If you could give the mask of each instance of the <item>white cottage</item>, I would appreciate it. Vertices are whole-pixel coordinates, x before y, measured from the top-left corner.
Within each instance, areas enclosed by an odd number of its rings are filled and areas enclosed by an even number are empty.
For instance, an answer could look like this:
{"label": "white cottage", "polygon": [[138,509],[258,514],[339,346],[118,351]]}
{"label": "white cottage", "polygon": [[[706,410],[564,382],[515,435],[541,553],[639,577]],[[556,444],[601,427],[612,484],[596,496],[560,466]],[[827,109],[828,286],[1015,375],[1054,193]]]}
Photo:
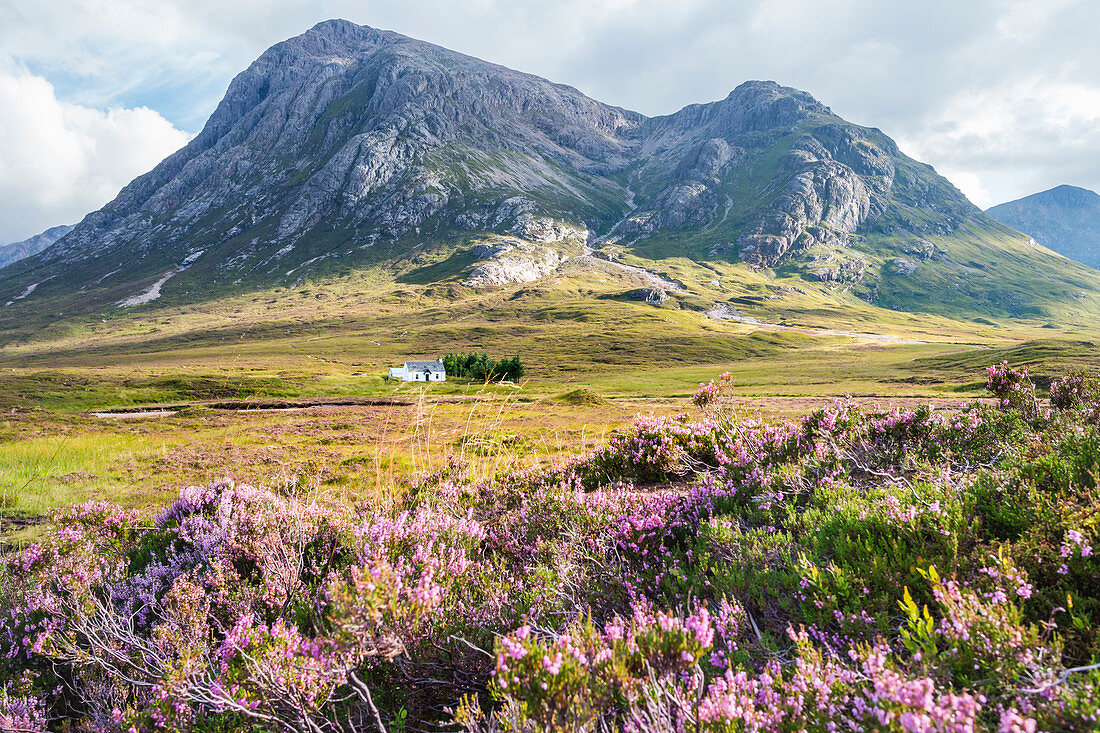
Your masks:
{"label": "white cottage", "polygon": [[441,382],[446,380],[446,371],[442,359],[432,361],[405,361],[403,366],[390,368],[388,374],[389,378],[407,381],[436,381]]}

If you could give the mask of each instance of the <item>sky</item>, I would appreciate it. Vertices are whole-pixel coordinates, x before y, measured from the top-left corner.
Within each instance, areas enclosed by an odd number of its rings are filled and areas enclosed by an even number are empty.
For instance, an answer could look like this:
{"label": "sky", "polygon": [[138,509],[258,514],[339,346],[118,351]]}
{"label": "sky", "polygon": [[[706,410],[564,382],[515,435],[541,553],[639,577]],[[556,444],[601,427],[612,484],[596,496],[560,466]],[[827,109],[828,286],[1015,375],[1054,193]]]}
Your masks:
{"label": "sky", "polygon": [[388,29],[573,86],[599,100],[652,115],[672,113],[687,104],[721,99],[745,79],[769,79],[808,91],[847,120],[883,129],[911,156],[932,164],[982,208],[1065,183],[1100,190],[1100,2],[1093,0],[278,0],[0,0],[0,242],[16,241],[58,224],[75,222],[112,199],[122,187],[188,141],[200,130],[232,79],[271,44],[303,32],[318,21],[336,17]]}

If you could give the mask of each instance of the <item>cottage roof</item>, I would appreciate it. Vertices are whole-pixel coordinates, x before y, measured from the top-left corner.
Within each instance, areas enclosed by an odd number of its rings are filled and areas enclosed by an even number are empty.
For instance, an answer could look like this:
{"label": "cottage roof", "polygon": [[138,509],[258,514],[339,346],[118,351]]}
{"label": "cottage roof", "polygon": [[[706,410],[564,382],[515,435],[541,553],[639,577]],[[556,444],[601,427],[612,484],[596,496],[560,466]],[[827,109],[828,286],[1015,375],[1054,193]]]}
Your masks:
{"label": "cottage roof", "polygon": [[406,370],[416,371],[445,372],[442,360],[437,360],[433,361],[406,361],[404,364]]}

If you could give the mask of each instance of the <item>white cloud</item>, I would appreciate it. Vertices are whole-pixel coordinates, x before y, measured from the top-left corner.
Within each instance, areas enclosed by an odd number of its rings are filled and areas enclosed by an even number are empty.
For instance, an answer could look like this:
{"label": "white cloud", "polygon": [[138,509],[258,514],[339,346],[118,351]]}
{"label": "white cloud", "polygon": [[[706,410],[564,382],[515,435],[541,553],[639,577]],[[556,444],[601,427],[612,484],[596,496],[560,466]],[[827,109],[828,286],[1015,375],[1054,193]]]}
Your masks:
{"label": "white cloud", "polygon": [[95,0],[0,0],[0,51],[54,84],[56,98],[91,109],[150,107],[179,127],[196,133],[234,76],[271,44],[301,32],[322,19],[338,17],[402,33],[575,86],[598,99],[650,114],[668,114],[689,103],[720,99],[744,79],[769,79],[807,90],[844,117],[905,140],[905,150],[945,172],[978,202],[1007,200],[1065,182],[1100,189],[1100,143],[1094,111],[1100,90],[1099,2],[1095,0],[832,0],[467,0]]}
{"label": "white cloud", "polygon": [[1074,0],[1043,0],[1039,2],[1032,0],[1014,0],[1008,7],[1004,14],[995,22],[995,29],[1005,38],[1015,40],[1027,40],[1038,36],[1049,18],[1074,4]]}
{"label": "white cloud", "polygon": [[58,100],[51,83],[16,66],[0,67],[0,242],[17,241],[54,225],[75,222],[112,199],[123,186],[187,142],[189,135],[177,129],[157,112],[147,108],[112,108],[104,111]]}
{"label": "white cloud", "polygon": [[942,171],[979,205],[986,206],[1067,182],[1095,187],[1100,178],[1100,86],[1033,75],[1007,81],[985,89],[963,91],[948,99],[916,125],[918,138],[906,140],[907,148],[915,157],[948,162]]}
{"label": "white cloud", "polygon": [[948,178],[971,202],[984,209],[998,203],[985,187],[982,182],[982,177],[975,173],[967,171],[957,171],[948,169],[937,171],[942,175]]}

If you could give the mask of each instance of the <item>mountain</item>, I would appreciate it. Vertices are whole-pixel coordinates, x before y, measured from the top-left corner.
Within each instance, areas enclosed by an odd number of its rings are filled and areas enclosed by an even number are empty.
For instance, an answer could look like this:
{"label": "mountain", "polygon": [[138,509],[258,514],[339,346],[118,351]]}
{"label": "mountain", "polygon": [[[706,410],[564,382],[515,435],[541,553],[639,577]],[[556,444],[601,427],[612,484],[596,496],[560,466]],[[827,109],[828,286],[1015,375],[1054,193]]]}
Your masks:
{"label": "mountain", "polygon": [[59,243],[0,274],[0,303],[37,289],[0,315],[0,320],[34,308],[74,314],[147,304],[183,304],[380,266],[409,283],[448,282],[456,299],[467,289],[527,282],[561,271],[563,264],[596,257],[647,267],[683,266],[699,282],[714,282],[716,262],[732,268],[720,290],[684,285],[683,292],[712,301],[747,294],[766,300],[809,288],[898,310],[1043,317],[1069,304],[1094,303],[1098,279],[986,216],[931,167],[905,156],[884,132],[846,122],[805,92],[762,80],[743,83],[721,101],[688,106],[672,115],[649,117],[590,99],[577,90],[393,33],[334,19],[272,47],[236,78],[200,134],[83,221]]}
{"label": "mountain", "polygon": [[1100,195],[1087,189],[1062,184],[1052,189],[992,207],[985,212],[993,218],[1031,236],[1041,244],[1067,257],[1095,268],[1100,268]]}
{"label": "mountain", "polygon": [[50,246],[73,229],[73,225],[60,225],[48,229],[41,233],[20,242],[0,246],[0,269],[17,261],[34,255]]}

